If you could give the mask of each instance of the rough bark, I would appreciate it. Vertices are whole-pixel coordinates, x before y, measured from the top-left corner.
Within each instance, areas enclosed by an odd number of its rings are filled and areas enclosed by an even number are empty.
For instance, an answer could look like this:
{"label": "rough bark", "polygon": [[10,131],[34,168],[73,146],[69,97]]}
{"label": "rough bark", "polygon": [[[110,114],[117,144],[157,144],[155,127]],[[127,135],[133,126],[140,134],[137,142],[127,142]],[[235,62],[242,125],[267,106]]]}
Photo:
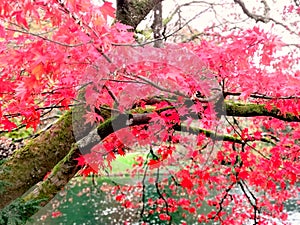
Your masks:
{"label": "rough bark", "polygon": [[80,157],[80,151],[77,145],[74,144],[68,154],[53,168],[51,173],[45,180],[40,182],[36,184],[33,190],[23,196],[23,200],[27,201],[34,200],[38,200],[42,199],[41,205],[45,205],[61,190],[78,171],[81,168],[77,164],[76,158]]}
{"label": "rough bark", "polygon": [[72,145],[75,141],[72,131],[72,117],[71,112],[68,112],[55,124],[48,130],[41,134],[36,138],[32,140],[23,148],[15,152],[13,156],[5,163],[0,167],[0,180],[7,183],[2,193],[0,193],[0,209],[2,208],[10,202],[23,194],[36,183],[43,179],[46,174],[62,159],[67,155],[70,150]]}
{"label": "rough bark", "polygon": [[151,27],[153,31],[153,35],[155,40],[154,45],[154,47],[161,48],[163,44],[162,37],[162,28],[163,24],[162,11],[162,3],[160,2],[155,6],[153,10],[154,10],[154,19],[153,23]]}
{"label": "rough bark", "polygon": [[134,30],[138,25],[149,13],[157,4],[163,1],[164,0],[117,0],[117,20],[132,27]]}

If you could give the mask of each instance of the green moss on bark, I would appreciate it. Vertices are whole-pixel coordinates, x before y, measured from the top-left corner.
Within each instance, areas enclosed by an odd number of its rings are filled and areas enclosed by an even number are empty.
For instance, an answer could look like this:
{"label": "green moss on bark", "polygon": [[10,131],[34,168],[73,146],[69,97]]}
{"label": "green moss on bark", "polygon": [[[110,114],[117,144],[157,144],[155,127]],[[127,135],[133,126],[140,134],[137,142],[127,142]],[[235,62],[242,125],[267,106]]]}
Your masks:
{"label": "green moss on bark", "polygon": [[79,157],[80,153],[78,147],[74,144],[68,154],[55,166],[46,180],[40,182],[35,186],[33,190],[26,194],[23,198],[24,202],[33,201],[38,201],[43,200],[42,205],[44,205],[50,201],[68,182],[76,173],[80,168],[77,164],[76,158]]}
{"label": "green moss on bark", "polygon": [[300,122],[300,120],[299,115],[294,115],[290,113],[287,113],[283,114],[279,109],[274,106],[271,110],[268,110],[264,104],[243,103],[236,102],[230,101],[226,100],[228,101],[225,101],[225,106],[226,115],[230,116],[243,117],[249,117],[264,116],[276,118],[284,121],[291,122]]}
{"label": "green moss on bark", "polygon": [[0,209],[10,202],[23,194],[31,187],[38,182],[62,159],[67,155],[70,150],[73,143],[75,143],[75,139],[72,132],[72,112],[67,112],[61,119],[48,130],[41,134],[36,138],[32,140],[23,148],[15,152],[11,158],[0,167],[0,180],[7,183],[4,192],[0,194]]}

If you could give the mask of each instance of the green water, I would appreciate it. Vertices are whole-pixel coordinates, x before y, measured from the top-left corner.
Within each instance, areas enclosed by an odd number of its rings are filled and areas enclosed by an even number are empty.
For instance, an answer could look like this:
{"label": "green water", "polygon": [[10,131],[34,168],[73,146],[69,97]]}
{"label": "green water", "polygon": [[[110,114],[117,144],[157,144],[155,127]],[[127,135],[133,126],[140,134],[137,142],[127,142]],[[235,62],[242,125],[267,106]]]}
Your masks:
{"label": "green water", "polygon": [[[27,223],[27,225],[96,225],[123,224],[125,223],[120,221],[127,221],[131,224],[139,224],[138,222],[140,217],[139,213],[135,210],[126,209],[116,202],[112,196],[101,190],[101,184],[110,182],[110,179],[97,179],[97,185],[94,185],[91,178],[84,180],[78,178],[72,180],[66,189],[59,194],[45,207],[40,210],[32,219],[32,221]],[[290,221],[292,225],[300,225],[300,211],[297,202],[300,198],[287,201],[286,208],[290,215]],[[151,224],[166,224],[159,221],[157,215],[149,217],[143,219]],[[180,224],[182,210],[180,210],[172,215],[173,220],[176,224]],[[123,177],[121,178],[115,178],[114,181],[122,183],[122,184],[134,182],[130,177]],[[147,197],[153,197],[156,191],[154,186],[148,185],[146,192]],[[204,205],[197,213],[204,213],[210,209],[209,207]],[[52,218],[52,212],[59,211],[63,214],[56,218]],[[186,221],[190,224],[196,224],[194,218],[187,218]],[[135,199],[134,193],[132,194],[131,199]]]}
{"label": "green water", "polygon": [[[54,198],[47,206],[42,208],[37,214],[32,217],[32,221],[27,223],[27,225],[111,225],[124,224],[124,221],[128,221],[131,224],[137,225],[140,218],[139,211],[138,210],[126,209],[114,200],[114,196],[108,194],[107,190],[101,188],[103,184],[115,182],[121,185],[130,184],[134,184],[142,180],[142,175],[136,176],[133,180],[130,176],[116,176],[108,178],[100,178],[96,179],[88,178],[84,180],[78,177],[71,180],[67,187]],[[300,209],[297,201],[300,201],[300,193],[298,197],[299,198],[291,200],[286,203],[286,209],[289,213],[289,222],[293,225],[300,225]],[[113,162],[114,174],[116,175],[124,171],[131,166],[134,161],[133,158],[139,154],[132,154],[126,157],[117,157],[116,161]],[[155,198],[158,196],[154,185],[147,184],[145,191],[146,198],[150,197]],[[158,220],[157,213],[152,216],[144,217],[144,220],[153,225],[158,224],[166,224]],[[177,212],[172,214],[172,218],[175,224],[181,224],[181,214],[183,210],[179,208]],[[125,194],[132,200],[137,202],[141,199],[135,196],[135,189]],[[196,211],[199,214],[205,213],[211,210],[210,206],[204,205]],[[197,224],[195,218],[190,216],[185,220],[190,224]],[[61,212],[61,216],[53,218],[51,213],[56,211]],[[238,192],[241,190],[236,190],[234,191]],[[250,221],[248,225],[252,224]]]}

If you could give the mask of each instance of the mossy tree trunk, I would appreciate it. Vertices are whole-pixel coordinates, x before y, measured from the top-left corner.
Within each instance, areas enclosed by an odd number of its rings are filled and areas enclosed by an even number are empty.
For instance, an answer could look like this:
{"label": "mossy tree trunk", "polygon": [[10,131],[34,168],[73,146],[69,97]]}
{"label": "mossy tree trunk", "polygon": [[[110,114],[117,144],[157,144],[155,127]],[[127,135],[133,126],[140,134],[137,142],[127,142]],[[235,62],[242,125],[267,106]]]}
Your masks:
{"label": "mossy tree trunk", "polygon": [[0,167],[0,180],[8,184],[0,194],[0,208],[2,208],[17,197],[19,197],[35,184],[43,179],[48,172],[51,171],[54,166],[67,155],[70,150],[73,143],[75,143],[75,139],[72,130],[72,117],[71,112],[68,112],[55,124],[48,130],[29,142],[24,148],[17,150],[11,158]]}
{"label": "mossy tree trunk", "polygon": [[[45,198],[44,205],[74,176],[80,167],[77,167],[75,158],[78,156],[79,152],[74,135],[72,126],[75,122],[71,112],[67,112],[64,116],[46,132],[42,133],[23,148],[19,150],[5,163],[0,168],[0,180],[9,184],[0,195],[0,209],[4,207],[15,199],[21,196],[35,185],[34,189],[22,197],[25,201],[33,199]],[[163,0],[117,0],[117,16],[118,20],[135,28],[140,23],[156,4]],[[276,109],[270,111],[266,110],[265,105],[251,104],[239,104],[228,101],[220,106],[220,114],[225,114],[229,116],[249,117],[258,116],[269,116],[288,121],[299,121],[298,117],[288,114],[284,116]],[[98,133],[102,138],[112,132],[111,121],[108,116],[104,116],[107,120],[98,126]],[[53,172],[49,176],[44,182],[43,179],[49,170]],[[74,129],[74,133],[83,132]],[[122,123],[127,124],[120,117]],[[147,121],[147,116],[143,118]]]}
{"label": "mossy tree trunk", "polygon": [[[73,133],[74,117],[72,119],[72,112],[67,112],[64,116],[48,130],[40,134],[37,138],[33,139],[23,148],[19,150],[6,162],[0,168],[0,180],[7,184],[2,192],[0,192],[0,209],[4,208],[8,204],[15,199],[21,196],[32,187],[38,183],[43,184],[43,188],[39,188],[35,187],[32,192],[23,197],[26,199],[46,198],[48,202],[72,177],[78,170],[75,159],[79,152],[75,145],[76,141]],[[143,20],[156,4],[163,0],[125,0],[123,1],[117,0],[117,20],[134,28]],[[78,137],[89,132],[83,131],[74,130],[75,136]],[[52,171],[51,177],[40,183],[48,172]]]}

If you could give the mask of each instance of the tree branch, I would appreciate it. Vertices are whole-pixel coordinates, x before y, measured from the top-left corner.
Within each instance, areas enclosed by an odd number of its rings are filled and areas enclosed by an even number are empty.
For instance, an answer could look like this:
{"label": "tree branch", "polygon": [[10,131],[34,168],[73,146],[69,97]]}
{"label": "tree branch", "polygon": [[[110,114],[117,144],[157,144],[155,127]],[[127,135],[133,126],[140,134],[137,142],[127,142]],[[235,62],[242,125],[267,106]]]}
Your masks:
{"label": "tree branch", "polygon": [[265,16],[258,15],[250,12],[245,5],[245,3],[241,0],[234,0],[234,2],[238,4],[242,9],[245,14],[250,18],[254,19],[256,22],[260,22],[267,23],[271,20]]}
{"label": "tree branch", "polygon": [[[257,93],[253,93],[252,95],[251,93],[249,97],[259,99],[266,99],[270,100],[275,99],[300,99],[300,96],[293,95],[289,96],[282,96],[276,97],[264,94]],[[239,92],[238,92],[224,92],[224,99],[227,96],[239,96],[243,94]]]}
{"label": "tree branch", "polygon": [[[1,208],[11,201],[20,196],[36,183],[43,179],[46,173],[52,169],[57,162],[67,155],[75,142],[71,127],[72,125],[71,113],[67,113],[67,116],[64,117],[56,124],[29,144],[12,156],[13,157],[1,166],[0,179],[12,185],[5,187],[5,192],[0,194],[1,201],[0,206]],[[106,112],[101,112],[106,120],[98,126],[98,128],[91,133],[91,137],[99,136],[97,138],[88,139],[89,135],[77,142],[83,148],[88,148],[102,140],[109,135],[117,131],[126,127],[139,125],[148,124],[152,118],[152,113],[142,111],[141,113],[135,114],[121,114],[113,118],[109,118]],[[289,113],[283,115],[275,106],[270,112],[266,109],[265,105],[236,103],[226,100],[224,103],[222,114],[229,116],[246,117],[267,116],[290,122],[300,122],[298,117]],[[230,135],[222,134],[218,134],[213,131],[197,127],[188,127],[183,124],[177,124],[172,128],[179,132],[188,132],[197,135],[201,133],[207,137],[216,140],[233,142],[241,144],[252,141],[261,141],[274,144],[270,139],[264,137],[259,140],[252,138],[246,140],[239,137],[234,137]],[[76,163],[71,163],[67,160],[63,160],[66,164],[66,171],[74,171],[69,174],[74,174]],[[62,183],[55,183],[53,179],[50,185],[58,185],[56,190],[49,196],[53,196],[62,186]],[[66,183],[72,176],[67,176],[63,183]],[[73,117],[73,124],[76,123],[76,117]],[[47,160],[48,164],[45,164],[45,159]],[[166,109],[173,108],[171,106]],[[44,143],[47,141],[48,145]]]}
{"label": "tree branch", "polygon": [[275,107],[270,111],[267,110],[265,105],[263,104],[255,104],[249,103],[245,104],[241,103],[236,103],[232,101],[225,101],[224,107],[225,111],[222,113],[228,116],[245,117],[250,117],[263,116],[276,118],[283,121],[292,122],[300,122],[300,117],[296,115],[290,114],[292,113],[286,113],[284,116],[279,109]]}
{"label": "tree branch", "polygon": [[255,14],[249,11],[242,0],[234,0],[234,2],[238,4],[242,9],[245,14],[250,18],[255,20],[256,22],[260,22],[267,23],[271,21],[275,23],[276,24],[281,26],[287,30],[292,34],[299,36],[299,33],[291,29],[290,27],[283,23],[268,16],[267,14],[269,13],[270,9],[265,0],[262,0],[262,4],[263,3],[265,7],[265,11],[263,16]]}

